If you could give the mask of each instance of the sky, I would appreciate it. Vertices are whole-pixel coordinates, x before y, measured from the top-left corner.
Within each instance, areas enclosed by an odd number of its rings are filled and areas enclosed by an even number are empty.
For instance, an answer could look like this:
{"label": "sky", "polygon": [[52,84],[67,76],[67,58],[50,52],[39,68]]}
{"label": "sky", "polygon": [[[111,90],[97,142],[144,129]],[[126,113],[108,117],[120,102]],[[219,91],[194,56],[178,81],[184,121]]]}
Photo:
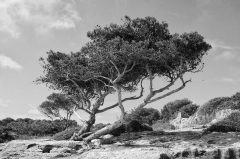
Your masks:
{"label": "sky", "polygon": [[[188,98],[197,104],[201,105],[207,102],[210,98],[225,96],[230,96],[240,91],[240,17],[240,0],[134,0],[27,0],[0,0],[0,120],[7,117],[18,118],[22,118],[29,117],[35,119],[42,119],[47,118],[39,112],[37,108],[53,91],[49,89],[44,85],[36,85],[33,81],[44,73],[39,61],[39,57],[46,57],[46,52],[50,50],[59,51],[66,53],[79,51],[82,46],[89,40],[86,35],[88,31],[94,30],[95,25],[106,26],[112,23],[121,23],[121,19],[126,15],[130,16],[131,18],[152,16],[161,21],[168,22],[170,33],[180,33],[196,31],[205,37],[206,41],[212,45],[212,48],[203,60],[205,66],[202,72],[195,74],[187,75],[193,80],[182,91],[148,106],[156,108],[160,110],[164,104],[177,99]],[[98,122],[112,122],[118,119],[120,111],[115,109],[97,116]],[[115,95],[106,99],[106,105],[116,102]],[[136,103],[133,102],[125,104],[128,110],[132,109]],[[160,87],[161,83],[155,82],[155,88]],[[78,112],[81,116],[86,117],[82,112]]]}

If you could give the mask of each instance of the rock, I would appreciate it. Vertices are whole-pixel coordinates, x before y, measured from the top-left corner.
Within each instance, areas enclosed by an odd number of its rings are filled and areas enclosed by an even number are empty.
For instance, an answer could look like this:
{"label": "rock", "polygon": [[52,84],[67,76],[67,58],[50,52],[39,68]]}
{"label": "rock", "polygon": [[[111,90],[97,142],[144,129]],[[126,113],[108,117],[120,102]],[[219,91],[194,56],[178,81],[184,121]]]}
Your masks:
{"label": "rock", "polygon": [[225,159],[237,159],[237,157],[236,150],[232,148],[228,148],[230,149],[227,149],[223,157]]}
{"label": "rock", "polygon": [[222,157],[222,153],[220,149],[216,149],[218,150],[214,150],[212,155],[214,159],[221,159]]}
{"label": "rock", "polygon": [[162,154],[160,154],[160,158],[158,159],[171,159],[173,158],[168,155],[164,153]]}
{"label": "rock", "polygon": [[108,134],[103,136],[102,135],[101,142],[102,145],[107,144],[112,144],[113,142],[113,140],[114,136],[112,134]]}
{"label": "rock", "polygon": [[112,139],[114,136],[112,134],[108,134],[101,137],[104,139]]}
{"label": "rock", "polygon": [[42,152],[43,153],[50,153],[50,152],[53,148],[55,146],[51,145],[45,145],[44,147],[43,145]]}
{"label": "rock", "polygon": [[191,150],[189,149],[185,149],[182,153],[182,157],[187,157],[191,156]]}
{"label": "rock", "polygon": [[76,153],[77,151],[67,147],[62,147],[56,148],[57,147],[53,148],[50,152],[51,153],[56,153],[60,154],[65,153]]}
{"label": "rock", "polygon": [[92,141],[91,139],[91,144],[96,148],[100,148],[101,146],[101,139],[93,139]]}

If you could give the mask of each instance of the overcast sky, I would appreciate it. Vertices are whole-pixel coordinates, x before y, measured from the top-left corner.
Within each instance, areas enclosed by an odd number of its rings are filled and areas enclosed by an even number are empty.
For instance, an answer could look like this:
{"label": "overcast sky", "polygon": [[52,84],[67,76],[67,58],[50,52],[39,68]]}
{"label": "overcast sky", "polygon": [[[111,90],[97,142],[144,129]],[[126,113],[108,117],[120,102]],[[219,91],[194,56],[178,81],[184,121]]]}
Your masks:
{"label": "overcast sky", "polygon": [[[91,30],[97,25],[104,26],[113,22],[120,23],[124,15],[128,15],[132,18],[141,17],[152,16],[156,18],[160,21],[166,21],[169,25],[170,33],[179,33],[197,31],[204,36],[213,47],[209,53],[204,59],[205,67],[201,73],[191,75],[192,83],[188,84],[184,90],[152,105],[153,107],[158,108],[170,101],[177,99],[188,98],[198,104],[202,104],[215,97],[224,96],[230,96],[240,90],[240,17],[240,0],[124,0],[0,0],[0,119],[7,117],[17,118],[20,117],[43,118],[36,108],[41,104],[52,91],[47,88],[43,85],[36,85],[32,82],[42,74],[42,69],[39,63],[38,58],[46,56],[46,52],[50,50],[61,51],[66,53],[73,52],[80,50],[81,46],[88,41],[86,33]],[[117,119],[119,111],[116,109],[112,111],[102,114],[98,116],[99,121],[109,122]],[[115,98],[107,99],[107,104],[114,102]],[[127,105],[134,105],[134,102]]]}

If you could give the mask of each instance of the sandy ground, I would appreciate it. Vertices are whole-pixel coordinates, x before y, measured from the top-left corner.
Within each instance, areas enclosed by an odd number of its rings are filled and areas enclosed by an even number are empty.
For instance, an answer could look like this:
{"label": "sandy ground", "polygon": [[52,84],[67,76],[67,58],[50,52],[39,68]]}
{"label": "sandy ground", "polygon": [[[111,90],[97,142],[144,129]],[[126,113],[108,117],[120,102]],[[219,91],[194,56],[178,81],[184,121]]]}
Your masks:
{"label": "sandy ground", "polygon": [[164,159],[164,155],[170,158],[202,158],[209,159],[222,157],[232,159],[239,158],[240,142],[240,133],[231,132],[229,133],[213,133],[202,136],[200,131],[182,131],[180,132],[147,132],[123,134],[120,136],[113,139],[115,143],[113,144],[97,146],[93,145],[88,146],[82,143],[84,142],[68,141],[56,141],[48,139],[20,140],[15,140],[4,144],[0,144],[0,159],[49,159],[53,158],[76,159],[141,159]]}

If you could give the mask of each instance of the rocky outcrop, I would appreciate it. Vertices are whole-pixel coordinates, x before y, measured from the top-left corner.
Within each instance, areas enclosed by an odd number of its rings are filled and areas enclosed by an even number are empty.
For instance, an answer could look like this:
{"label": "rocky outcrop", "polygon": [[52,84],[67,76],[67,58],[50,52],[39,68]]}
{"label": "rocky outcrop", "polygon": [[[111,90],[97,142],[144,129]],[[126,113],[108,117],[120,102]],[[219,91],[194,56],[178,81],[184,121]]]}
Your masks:
{"label": "rocky outcrop", "polygon": [[188,118],[182,118],[181,113],[179,112],[176,118],[172,120],[169,121],[169,123],[173,125],[176,129],[181,129],[189,127],[197,127],[201,125],[211,125],[226,118],[233,113],[238,112],[240,111],[236,110],[228,109],[225,109],[217,111],[216,112],[211,114],[199,115],[198,112],[192,116]]}

